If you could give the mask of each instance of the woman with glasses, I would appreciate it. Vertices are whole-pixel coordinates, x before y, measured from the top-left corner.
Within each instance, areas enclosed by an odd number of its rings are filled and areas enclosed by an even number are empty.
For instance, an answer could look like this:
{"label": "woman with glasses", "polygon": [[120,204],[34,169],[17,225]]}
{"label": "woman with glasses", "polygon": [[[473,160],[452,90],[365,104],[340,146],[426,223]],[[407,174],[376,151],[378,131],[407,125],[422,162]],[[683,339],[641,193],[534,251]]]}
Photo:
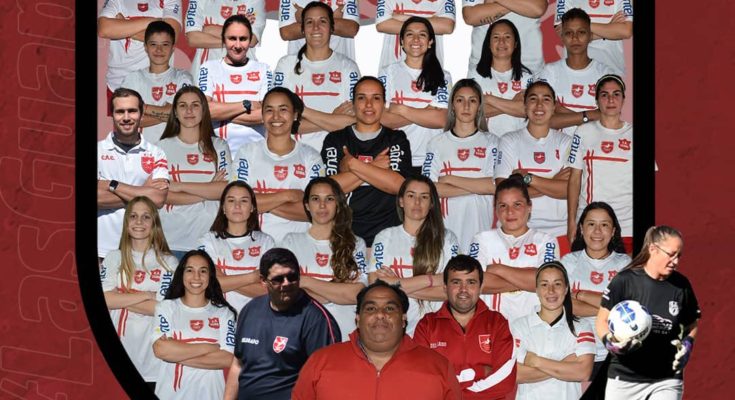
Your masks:
{"label": "woman with glasses", "polygon": [[[681,399],[683,394],[683,370],[690,358],[696,336],[700,311],[696,296],[688,279],[677,271],[683,248],[683,241],[680,231],[664,225],[648,228],[641,252],[610,283],[603,295],[596,323],[597,334],[612,354],[605,394],[606,400],[631,399]],[[609,331],[607,320],[611,309],[622,300],[635,300],[645,307],[652,317],[653,324],[649,335],[642,341],[635,339],[620,341]]]}

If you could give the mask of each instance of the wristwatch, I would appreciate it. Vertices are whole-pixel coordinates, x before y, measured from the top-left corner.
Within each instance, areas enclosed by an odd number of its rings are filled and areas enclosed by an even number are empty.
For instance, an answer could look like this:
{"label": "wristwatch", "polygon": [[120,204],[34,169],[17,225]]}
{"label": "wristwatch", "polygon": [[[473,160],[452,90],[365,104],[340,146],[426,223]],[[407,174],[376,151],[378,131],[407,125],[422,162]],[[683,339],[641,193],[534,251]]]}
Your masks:
{"label": "wristwatch", "polygon": [[523,176],[523,181],[527,186],[531,186],[530,185],[532,181],[533,175],[529,173]]}
{"label": "wristwatch", "polygon": [[587,111],[582,111],[582,122],[585,123],[589,122],[590,120],[586,112]]}
{"label": "wristwatch", "polygon": [[117,188],[119,184],[120,183],[116,180],[111,180],[109,184],[109,190],[110,192],[114,192]]}
{"label": "wristwatch", "polygon": [[251,101],[249,100],[243,100],[242,103],[246,113],[249,114],[251,113],[252,105]]}

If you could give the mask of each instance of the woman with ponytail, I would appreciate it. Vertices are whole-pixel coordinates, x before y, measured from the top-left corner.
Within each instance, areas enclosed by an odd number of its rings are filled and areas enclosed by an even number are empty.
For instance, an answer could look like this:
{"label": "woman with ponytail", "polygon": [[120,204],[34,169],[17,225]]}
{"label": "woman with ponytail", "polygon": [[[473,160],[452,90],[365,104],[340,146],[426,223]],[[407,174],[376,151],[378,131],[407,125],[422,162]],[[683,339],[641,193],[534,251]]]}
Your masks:
{"label": "woman with ponytail", "polygon": [[305,232],[309,227],[302,203],[303,191],[311,179],[323,175],[321,156],[313,149],[293,139],[292,135],[298,128],[303,108],[303,103],[298,96],[286,88],[276,87],[267,92],[263,101],[263,123],[267,133],[265,141],[255,142],[242,147],[233,159],[233,166],[230,176],[247,183],[253,188],[258,199],[258,205],[261,216],[261,230],[273,237],[277,244],[289,232]]}
{"label": "woman with ponytail", "polygon": [[302,123],[296,138],[320,152],[324,138],[329,131],[336,131],[354,123],[354,115],[349,115],[352,88],[359,78],[360,74],[357,64],[351,59],[332,48],[330,39],[335,32],[335,17],[332,8],[325,3],[314,1],[304,7],[300,24],[305,41],[296,54],[289,54],[280,59],[275,70],[274,86],[289,88],[302,98],[305,104]]}
{"label": "woman with ponytail", "polygon": [[311,225],[306,232],[287,234],[279,246],[292,250],[299,261],[301,269],[300,287],[304,289],[313,297],[323,303],[335,318],[339,326],[343,341],[348,339],[349,334],[355,330],[355,306],[357,293],[367,284],[366,267],[366,246],[364,240],[354,235],[352,228],[352,212],[347,203],[345,194],[333,179],[325,177],[320,177],[310,181],[305,190],[303,205]]}
{"label": "woman with ponytail", "polygon": [[[596,331],[612,356],[608,370],[605,398],[609,400],[681,399],[683,395],[683,371],[690,358],[698,329],[698,321],[701,316],[699,305],[693,289],[688,279],[678,271],[683,249],[682,233],[671,227],[663,225],[649,228],[645,235],[641,251],[610,283],[603,294],[596,322]],[[636,339],[621,341],[610,332],[607,322],[610,311],[623,300],[635,300],[647,309],[653,320],[651,331],[643,341]]]}
{"label": "woman with ponytail", "polygon": [[543,398],[565,400],[578,400],[582,394],[581,382],[588,378],[592,369],[595,350],[595,342],[591,324],[587,321],[578,319],[572,312],[572,301],[571,290],[566,270],[560,262],[553,261],[542,264],[536,271],[535,280],[536,291],[540,304],[540,310],[511,321],[510,328],[516,342],[517,378],[518,385],[516,400]]}
{"label": "woman with ponytail", "polygon": [[412,335],[417,323],[426,313],[438,310],[446,296],[442,286],[444,268],[449,259],[457,255],[459,247],[456,235],[444,227],[439,199],[435,185],[429,178],[422,176],[408,177],[402,185],[397,196],[397,211],[403,224],[385,229],[376,235],[372,248],[372,254],[369,269],[371,282],[380,279],[392,284],[398,283],[410,298],[407,322],[406,333]]}
{"label": "woman with ponytail", "polygon": [[416,173],[420,172],[421,166],[424,164],[428,142],[434,137],[442,133],[447,120],[451,79],[449,72],[443,70],[436,52],[436,37],[431,23],[424,17],[409,17],[403,24],[400,31],[400,42],[406,54],[405,59],[387,66],[379,71],[379,79],[384,83],[386,90],[386,102],[390,103],[387,112],[383,113],[381,120],[383,125],[393,129],[399,129],[405,132],[411,145],[412,163]]}

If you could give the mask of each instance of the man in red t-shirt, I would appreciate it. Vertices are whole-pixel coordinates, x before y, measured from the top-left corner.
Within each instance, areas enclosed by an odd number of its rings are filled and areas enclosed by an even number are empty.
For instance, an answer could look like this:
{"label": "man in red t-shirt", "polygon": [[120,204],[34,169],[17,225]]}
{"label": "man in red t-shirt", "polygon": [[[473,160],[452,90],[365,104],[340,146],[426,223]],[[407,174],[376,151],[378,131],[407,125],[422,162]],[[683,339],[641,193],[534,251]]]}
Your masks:
{"label": "man in red t-shirt", "polygon": [[436,312],[427,314],[419,321],[414,334],[414,341],[418,344],[433,349],[451,361],[457,373],[464,399],[502,399],[513,390],[516,380],[516,371],[513,341],[507,321],[500,313],[490,310],[480,298],[483,276],[482,267],[478,261],[466,255],[458,255],[449,261],[444,271],[444,282],[448,301]]}

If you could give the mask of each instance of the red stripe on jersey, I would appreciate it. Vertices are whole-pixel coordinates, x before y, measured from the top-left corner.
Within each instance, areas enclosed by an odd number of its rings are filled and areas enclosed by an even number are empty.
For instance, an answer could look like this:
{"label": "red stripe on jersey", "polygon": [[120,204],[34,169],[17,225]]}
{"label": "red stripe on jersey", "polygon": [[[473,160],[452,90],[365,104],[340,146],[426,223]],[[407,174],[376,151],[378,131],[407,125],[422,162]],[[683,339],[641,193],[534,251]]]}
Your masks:
{"label": "red stripe on jersey", "polygon": [[390,268],[394,271],[396,275],[402,278],[405,277],[403,271],[404,270],[412,270],[413,266],[409,264],[404,264],[402,257],[398,257],[400,258],[394,258],[392,264],[388,267]]}
{"label": "red stripe on jersey", "polygon": [[328,313],[321,304],[313,299],[311,299],[311,302],[321,311],[325,318],[328,327],[329,333],[332,343],[335,343],[336,341],[333,329],[330,318]]}
{"label": "red stripe on jersey", "polygon": [[577,344],[578,343],[588,342],[595,343],[595,339],[593,338],[578,338],[577,340]]}
{"label": "red stripe on jersey", "polygon": [[573,108],[587,110],[593,110],[597,109],[597,106],[590,106],[578,104],[564,102],[563,97],[559,99],[559,104],[568,108]]}
{"label": "red stripe on jersey", "polygon": [[118,330],[117,332],[119,337],[121,337],[125,335],[126,325],[128,314],[128,310],[125,308],[121,309],[121,310],[118,322]]}
{"label": "red stripe on jersey", "polygon": [[220,259],[218,258],[216,262],[216,269],[226,274],[226,270],[239,271],[253,271],[259,268],[256,266],[240,266],[228,265],[224,259]]}
{"label": "red stripe on jersey", "polygon": [[594,156],[594,151],[587,150],[587,154],[584,158],[585,164],[587,168],[588,172],[586,190],[586,203],[589,204],[591,203],[593,198],[592,194],[593,190],[592,191],[593,181],[593,164],[592,160],[594,159],[590,156]]}
{"label": "red stripe on jersey", "polygon": [[295,88],[295,94],[302,98],[306,96],[339,96],[339,93],[335,92],[329,92],[323,91],[325,92],[313,91],[314,92],[306,91],[305,92],[304,87],[302,84],[299,88],[298,84]]}
{"label": "red stripe on jersey", "polygon": [[408,97],[404,96],[404,92],[402,91],[396,91],[394,96],[391,102],[399,104],[404,104],[405,101],[423,103],[431,103],[432,100],[413,97]]}
{"label": "red stripe on jersey", "polygon": [[630,160],[623,158],[615,157],[595,156],[585,156],[585,160],[589,159],[592,160],[608,161],[615,162],[627,162]]}
{"label": "red stripe on jersey", "polygon": [[524,170],[528,172],[533,172],[546,173],[551,172],[551,169],[535,168],[533,168],[523,167],[520,160],[518,160],[518,169],[520,169]]}
{"label": "red stripe on jersey", "polygon": [[218,339],[208,338],[201,338],[197,337],[195,338],[179,339],[180,342],[187,343],[201,342],[204,343],[218,343]]}
{"label": "red stripe on jersey", "polygon": [[582,338],[583,337],[593,337],[594,339],[594,334],[591,332],[580,332],[578,335],[578,337]]}
{"label": "red stripe on jersey", "polygon": [[588,14],[590,18],[612,18],[614,14]]}
{"label": "red stripe on jersey", "polygon": [[402,14],[423,15],[427,15],[432,16],[436,13],[433,11],[405,9],[403,4],[396,5],[396,6],[394,10],[394,13]]}
{"label": "red stripe on jersey", "polygon": [[442,215],[443,219],[447,217],[449,213],[448,202],[448,198],[444,197],[445,198],[440,198],[440,203]]}
{"label": "red stripe on jersey", "polygon": [[400,38],[398,34],[396,34],[395,37],[395,41],[394,54],[397,59],[400,58],[401,51],[400,42]]}
{"label": "red stripe on jersey", "polygon": [[315,278],[319,278],[330,279],[334,278],[334,275],[332,274],[322,274],[318,273],[304,272],[302,270],[301,275],[303,276],[307,276]]}
{"label": "red stripe on jersey", "polygon": [[440,170],[440,174],[448,175],[452,175],[452,172],[459,171],[466,171],[477,172],[481,171],[481,168],[475,167],[453,167],[451,166],[451,162],[447,161],[448,162],[443,162],[443,164],[444,168]]}

